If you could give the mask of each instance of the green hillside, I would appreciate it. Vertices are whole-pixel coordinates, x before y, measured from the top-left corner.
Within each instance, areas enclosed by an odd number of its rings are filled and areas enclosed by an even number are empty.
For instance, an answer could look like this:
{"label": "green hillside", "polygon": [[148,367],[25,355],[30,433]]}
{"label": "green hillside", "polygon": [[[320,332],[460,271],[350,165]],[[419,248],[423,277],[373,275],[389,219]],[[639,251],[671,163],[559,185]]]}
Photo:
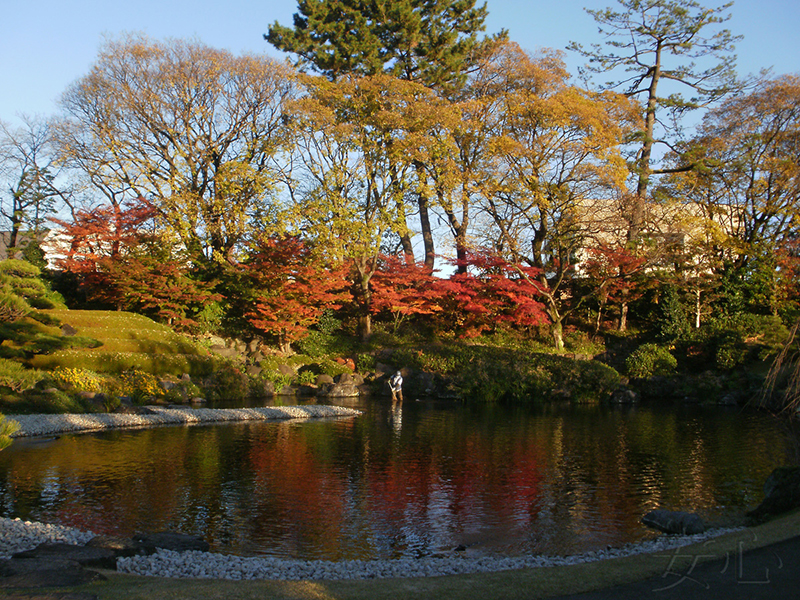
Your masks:
{"label": "green hillside", "polygon": [[49,370],[59,367],[78,367],[101,373],[119,373],[133,368],[156,374],[180,374],[205,375],[213,370],[214,360],[206,349],[184,336],[144,316],[132,313],[116,311],[50,310],[45,312],[61,321],[61,327],[50,327],[52,333],[96,339],[100,345],[92,348],[74,348],[36,356],[29,361],[30,366],[40,369]]}

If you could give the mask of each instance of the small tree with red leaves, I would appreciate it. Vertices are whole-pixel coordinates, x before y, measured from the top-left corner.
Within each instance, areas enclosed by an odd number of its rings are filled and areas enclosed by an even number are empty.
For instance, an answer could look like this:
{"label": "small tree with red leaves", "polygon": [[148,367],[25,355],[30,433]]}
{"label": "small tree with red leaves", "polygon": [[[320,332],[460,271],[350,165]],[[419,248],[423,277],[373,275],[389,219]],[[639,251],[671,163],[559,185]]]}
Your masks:
{"label": "small tree with red leaves", "polygon": [[535,326],[548,321],[544,304],[538,300],[542,295],[542,290],[536,279],[539,270],[509,262],[501,257],[488,251],[469,251],[463,263],[466,272],[459,272],[438,284],[445,294],[444,309],[440,314],[445,324],[451,323],[462,337],[474,337],[485,331],[493,330],[500,324],[519,328]]}
{"label": "small tree with red leaves", "polygon": [[603,309],[608,302],[620,304],[620,320],[618,328],[623,332],[626,328],[627,307],[630,303],[642,297],[647,289],[639,277],[647,263],[647,259],[636,255],[627,248],[619,245],[601,244],[588,250],[591,256],[583,265],[585,272],[594,281],[599,304],[596,330],[599,330]]}
{"label": "small tree with red leaves", "polygon": [[191,263],[171,244],[160,239],[154,234],[145,230],[152,222],[156,214],[154,207],[142,197],[121,205],[110,205],[77,211],[73,222],[54,220],[63,230],[61,236],[65,241],[64,258],[59,261],[59,267],[76,277],[88,300],[109,304],[121,309],[136,310],[153,316],[181,329],[193,329],[197,324],[191,317],[210,302],[219,300],[222,296],[212,291],[213,284],[201,281],[192,275]]}
{"label": "small tree with red leaves", "polygon": [[106,265],[119,260],[142,241],[142,228],[155,217],[155,208],[142,197],[122,204],[112,204],[76,211],[73,222],[52,219],[61,229],[58,236],[62,242],[56,250],[65,256],[56,263],[61,270],[74,276],[78,283],[78,288],[83,292],[87,302],[97,302],[123,308],[125,294],[117,287]]}
{"label": "small tree with red leaves", "polygon": [[342,270],[325,268],[316,258],[311,248],[296,236],[265,237],[257,241],[251,249],[250,257],[240,266],[248,296],[244,298],[245,306],[244,318],[258,331],[275,336],[282,351],[289,352],[291,343],[306,336],[309,328],[317,323],[325,310],[339,308],[349,297],[348,288],[349,284]]}
{"label": "small tree with red leaves", "polygon": [[380,259],[378,268],[370,281],[372,292],[370,309],[375,315],[383,313],[391,316],[395,334],[403,322],[414,315],[432,315],[443,310],[442,305],[446,292],[439,284],[440,280],[433,276],[433,270],[422,263],[409,262],[394,256],[382,255]]}
{"label": "small tree with red leaves", "polygon": [[158,250],[142,251],[150,244],[141,244],[137,250],[115,260],[107,258],[101,260],[101,265],[122,297],[121,301],[125,308],[149,314],[179,329],[190,331],[198,329],[198,323],[193,317],[201,311],[208,303],[220,301],[224,296],[213,291],[214,283],[202,281],[193,276],[188,259],[169,255],[165,248]]}

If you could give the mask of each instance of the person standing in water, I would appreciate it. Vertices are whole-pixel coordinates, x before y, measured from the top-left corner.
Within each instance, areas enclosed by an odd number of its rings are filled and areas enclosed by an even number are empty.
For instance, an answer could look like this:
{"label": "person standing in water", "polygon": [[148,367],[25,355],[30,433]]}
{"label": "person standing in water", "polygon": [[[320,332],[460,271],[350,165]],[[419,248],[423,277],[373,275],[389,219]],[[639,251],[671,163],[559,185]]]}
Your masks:
{"label": "person standing in water", "polygon": [[389,385],[392,395],[392,402],[403,401],[402,391],[402,387],[403,379],[401,372],[399,370],[389,379]]}

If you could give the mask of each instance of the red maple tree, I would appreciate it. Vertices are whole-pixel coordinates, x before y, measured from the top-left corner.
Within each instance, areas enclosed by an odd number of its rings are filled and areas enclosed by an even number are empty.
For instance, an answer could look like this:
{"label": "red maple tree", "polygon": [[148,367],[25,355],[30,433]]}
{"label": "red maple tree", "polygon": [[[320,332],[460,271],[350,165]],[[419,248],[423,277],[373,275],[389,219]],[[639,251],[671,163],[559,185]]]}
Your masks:
{"label": "red maple tree", "polygon": [[241,266],[242,274],[247,282],[249,297],[244,301],[247,307],[244,316],[251,325],[262,332],[276,336],[281,351],[289,351],[291,343],[306,336],[309,328],[318,322],[324,310],[338,308],[349,298],[348,283],[343,270],[327,268],[317,259],[309,246],[296,236],[273,236],[259,239],[251,249],[249,258]]}
{"label": "red maple tree", "polygon": [[590,257],[583,265],[586,273],[594,282],[599,303],[598,317],[596,329],[599,329],[603,310],[608,302],[620,304],[621,309],[619,330],[624,330],[627,305],[643,296],[646,290],[639,276],[648,260],[644,257],[636,256],[630,249],[619,245],[600,243],[596,247],[588,249]]}
{"label": "red maple tree", "polygon": [[142,241],[142,227],[156,215],[155,208],[142,197],[122,204],[105,205],[76,211],[72,222],[52,218],[60,228],[59,237],[63,242],[59,251],[65,256],[56,262],[60,269],[76,276],[79,286],[88,300],[109,304],[122,308],[124,294],[115,283],[108,268],[108,264],[118,260]]}
{"label": "red maple tree", "polygon": [[445,300],[442,316],[457,329],[462,337],[473,337],[503,324],[516,327],[532,327],[548,320],[544,304],[537,299],[543,294],[536,279],[538,271],[530,267],[512,263],[489,251],[472,249],[461,263],[464,269],[438,284],[444,292]]}
{"label": "red maple tree", "polygon": [[447,292],[439,285],[439,281],[433,274],[433,270],[422,263],[410,262],[395,256],[381,255],[379,262],[379,266],[370,281],[372,292],[371,311],[375,314],[388,313],[392,318],[395,333],[403,322],[414,315],[431,315],[443,310],[441,304]]}

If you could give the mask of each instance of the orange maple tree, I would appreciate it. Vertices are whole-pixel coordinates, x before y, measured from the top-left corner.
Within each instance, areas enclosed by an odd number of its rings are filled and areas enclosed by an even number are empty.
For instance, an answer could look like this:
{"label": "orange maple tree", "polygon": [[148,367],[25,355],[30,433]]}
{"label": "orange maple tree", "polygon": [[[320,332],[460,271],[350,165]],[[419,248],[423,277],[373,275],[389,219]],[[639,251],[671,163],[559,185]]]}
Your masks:
{"label": "orange maple tree", "polygon": [[253,327],[261,332],[276,336],[282,351],[289,351],[291,343],[304,337],[310,327],[317,323],[325,310],[339,308],[349,297],[348,282],[342,269],[326,268],[316,257],[309,246],[296,236],[263,237],[252,246],[249,259],[240,266],[250,292],[246,301],[245,318]]}

